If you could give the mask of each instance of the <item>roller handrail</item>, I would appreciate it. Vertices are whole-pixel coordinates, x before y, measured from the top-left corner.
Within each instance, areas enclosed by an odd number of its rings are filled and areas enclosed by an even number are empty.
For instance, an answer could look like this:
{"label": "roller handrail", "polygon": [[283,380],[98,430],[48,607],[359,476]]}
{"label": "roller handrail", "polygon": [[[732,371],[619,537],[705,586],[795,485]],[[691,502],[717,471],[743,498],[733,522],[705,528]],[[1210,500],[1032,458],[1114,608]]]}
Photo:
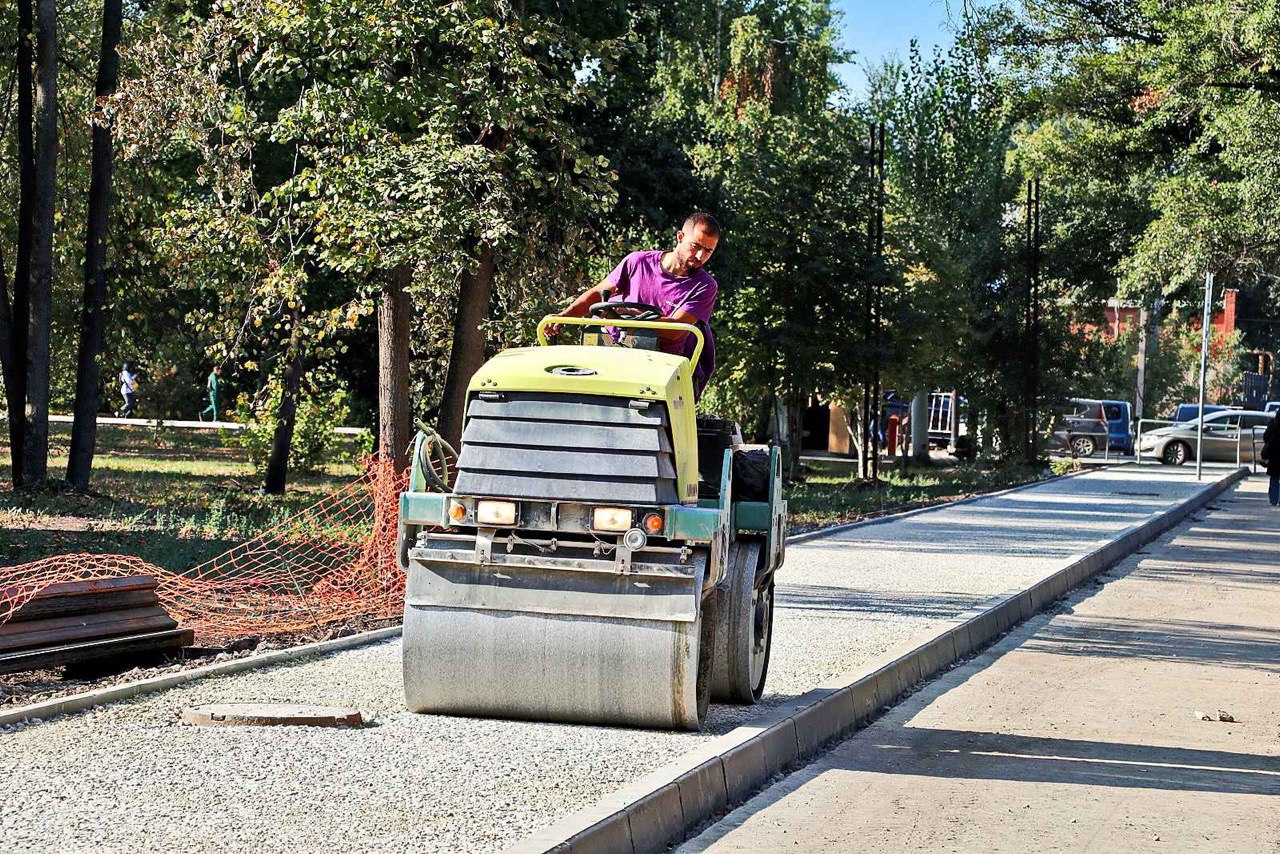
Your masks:
{"label": "roller handrail", "polygon": [[544,328],[551,324],[566,325],[648,329],[674,331],[693,334],[696,340],[695,348],[690,357],[691,364],[696,366],[705,344],[705,335],[696,325],[672,321],[648,321],[621,319],[613,319],[546,315],[539,323],[537,329],[537,338],[539,345],[546,346],[550,343]]}

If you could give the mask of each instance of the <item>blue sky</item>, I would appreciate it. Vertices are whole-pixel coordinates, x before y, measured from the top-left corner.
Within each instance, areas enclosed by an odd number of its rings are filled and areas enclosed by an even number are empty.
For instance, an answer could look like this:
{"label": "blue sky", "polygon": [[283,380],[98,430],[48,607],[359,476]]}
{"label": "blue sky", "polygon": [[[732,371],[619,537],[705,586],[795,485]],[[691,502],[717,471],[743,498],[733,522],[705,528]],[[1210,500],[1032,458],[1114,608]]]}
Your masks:
{"label": "blue sky", "polygon": [[859,94],[865,91],[866,78],[863,68],[868,61],[878,65],[880,59],[896,53],[905,60],[911,39],[916,37],[926,52],[936,45],[946,49],[952,42],[952,36],[946,26],[949,8],[958,10],[962,6],[960,0],[883,0],[835,0],[834,7],[844,15],[838,24],[842,37],[842,46],[857,52],[853,62],[841,68],[842,77],[853,92]]}

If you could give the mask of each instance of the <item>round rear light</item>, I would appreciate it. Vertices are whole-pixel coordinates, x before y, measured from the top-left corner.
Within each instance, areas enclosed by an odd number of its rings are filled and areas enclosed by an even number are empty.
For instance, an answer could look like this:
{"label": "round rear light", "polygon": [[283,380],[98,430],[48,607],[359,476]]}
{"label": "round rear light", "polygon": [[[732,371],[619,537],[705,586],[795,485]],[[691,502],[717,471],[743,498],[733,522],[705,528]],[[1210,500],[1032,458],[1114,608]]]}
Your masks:
{"label": "round rear light", "polygon": [[643,525],[646,531],[651,534],[657,534],[664,528],[664,522],[662,516],[656,513],[651,513],[646,515],[643,521]]}

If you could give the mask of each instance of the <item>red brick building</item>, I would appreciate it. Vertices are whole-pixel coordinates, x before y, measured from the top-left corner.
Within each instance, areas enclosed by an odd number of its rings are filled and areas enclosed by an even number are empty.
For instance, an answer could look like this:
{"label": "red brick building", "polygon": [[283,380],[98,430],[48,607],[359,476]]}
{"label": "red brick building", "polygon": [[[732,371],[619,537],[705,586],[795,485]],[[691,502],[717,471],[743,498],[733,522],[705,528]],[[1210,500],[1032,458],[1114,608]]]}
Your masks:
{"label": "red brick building", "polygon": [[[1085,324],[1084,331],[1100,331],[1111,337],[1116,337],[1124,330],[1139,323],[1141,308],[1138,304],[1113,299],[1108,301],[1104,311],[1104,321],[1100,324]],[[1214,312],[1212,316],[1211,325],[1218,333],[1225,334],[1237,330],[1237,290],[1229,289],[1223,293],[1223,308]],[[1192,328],[1200,328],[1199,317],[1192,319]]]}

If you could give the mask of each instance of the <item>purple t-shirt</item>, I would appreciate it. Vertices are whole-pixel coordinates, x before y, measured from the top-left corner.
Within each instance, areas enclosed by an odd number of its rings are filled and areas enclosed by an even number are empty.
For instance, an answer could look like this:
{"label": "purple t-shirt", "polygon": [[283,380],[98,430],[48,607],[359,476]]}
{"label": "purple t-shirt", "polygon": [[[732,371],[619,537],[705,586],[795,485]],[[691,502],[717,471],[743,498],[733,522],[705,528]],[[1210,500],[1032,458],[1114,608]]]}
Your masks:
{"label": "purple t-shirt", "polygon": [[[662,249],[631,252],[605,278],[614,291],[610,301],[638,302],[656,306],[666,318],[684,310],[698,319],[698,326],[705,338],[704,352],[695,369],[695,387],[699,396],[714,367],[714,347],[708,322],[714,308],[718,285],[715,279],[702,268],[687,277],[679,277],[666,272],[661,266]],[[682,342],[658,341],[661,351],[690,357],[696,345],[695,336],[687,334]]]}

